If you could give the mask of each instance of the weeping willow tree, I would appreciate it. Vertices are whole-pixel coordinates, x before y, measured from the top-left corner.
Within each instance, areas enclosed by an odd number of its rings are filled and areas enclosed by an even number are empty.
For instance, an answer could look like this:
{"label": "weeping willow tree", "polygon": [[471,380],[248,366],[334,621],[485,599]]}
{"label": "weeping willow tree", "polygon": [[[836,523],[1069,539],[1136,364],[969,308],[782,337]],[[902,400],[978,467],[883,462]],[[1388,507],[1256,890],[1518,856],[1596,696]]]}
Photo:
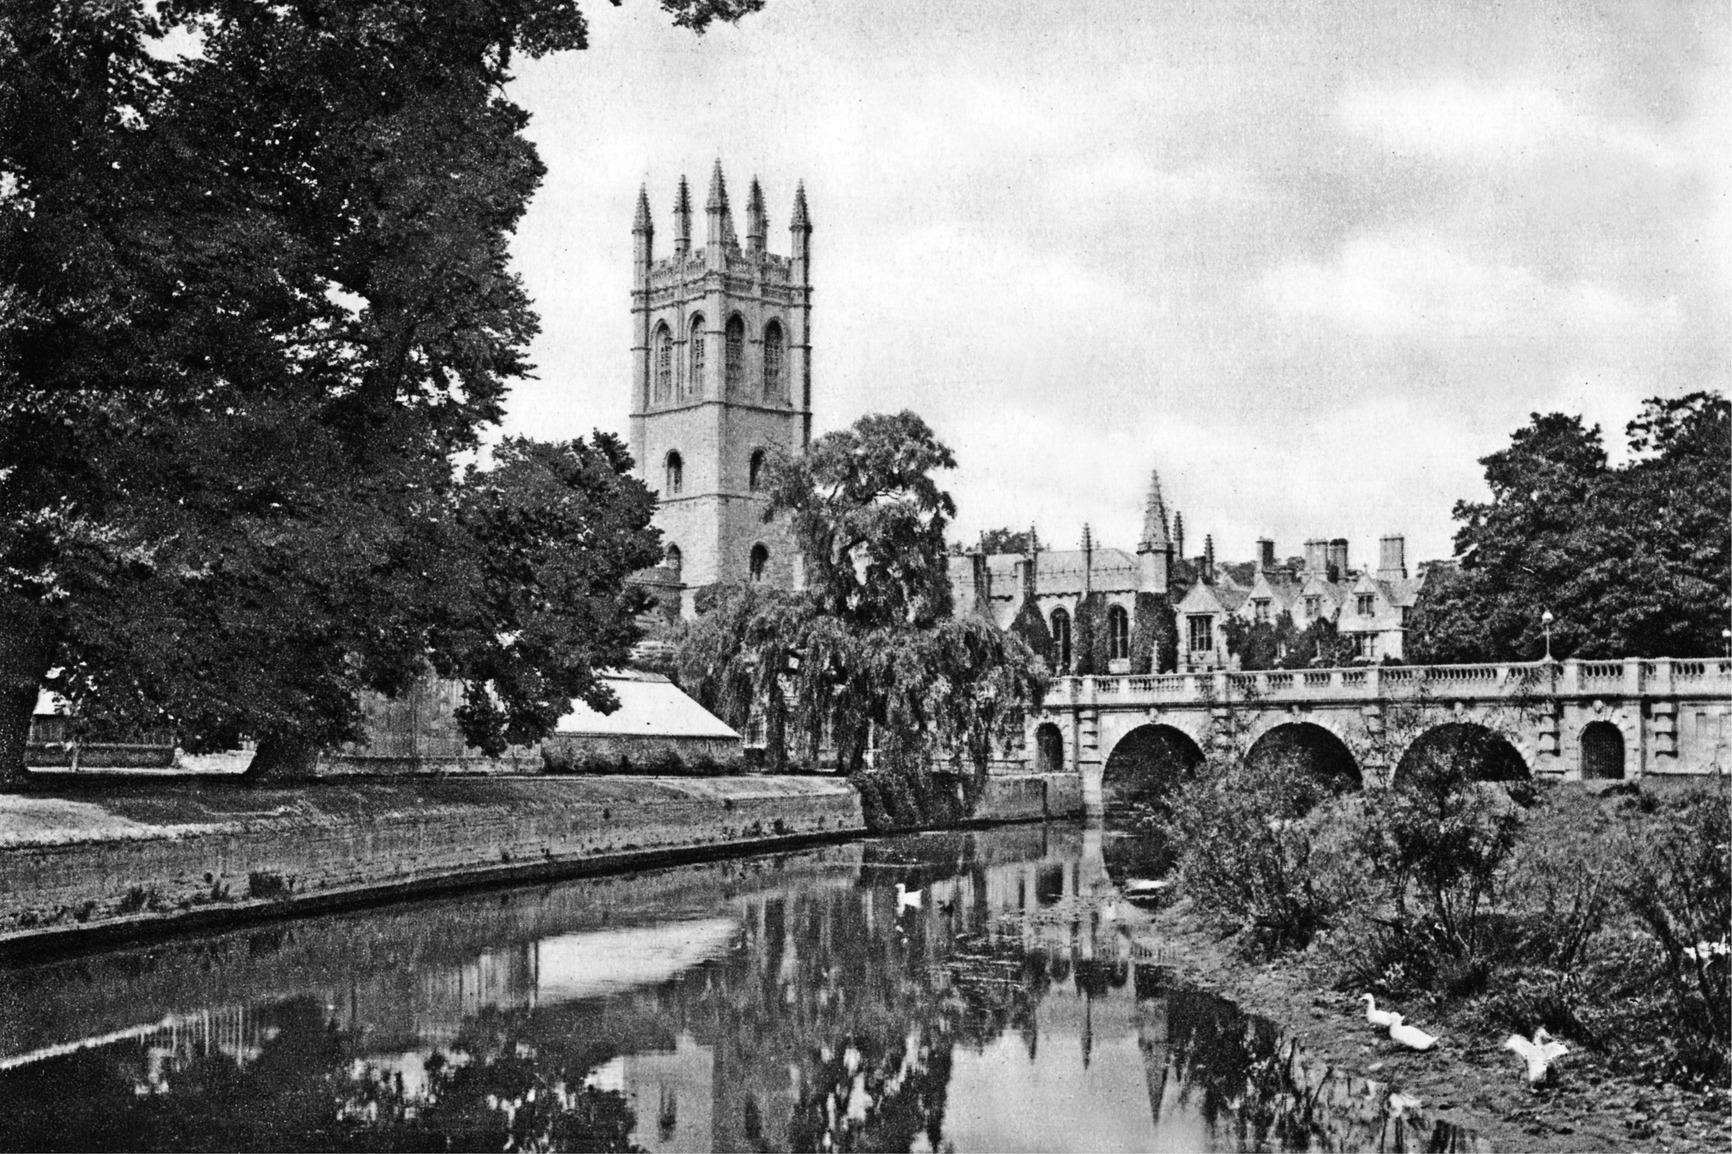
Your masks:
{"label": "weeping willow tree", "polygon": [[1038,706],[1046,686],[1045,665],[1022,639],[978,618],[953,616],[944,535],[955,506],[931,474],[954,466],[954,457],[917,414],[865,416],[852,427],[817,439],[804,456],[771,461],[771,517],[784,517],[806,563],[809,587],[792,593],[748,585],[720,588],[708,610],[688,631],[681,648],[679,680],[689,693],[738,728],[756,714],[765,726],[767,766],[781,770],[792,756],[811,762],[828,746],[844,773],[861,773],[875,744],[877,770],[914,777],[945,761],[970,770],[977,782],[985,777],[994,746],[1020,730],[1026,709]]}

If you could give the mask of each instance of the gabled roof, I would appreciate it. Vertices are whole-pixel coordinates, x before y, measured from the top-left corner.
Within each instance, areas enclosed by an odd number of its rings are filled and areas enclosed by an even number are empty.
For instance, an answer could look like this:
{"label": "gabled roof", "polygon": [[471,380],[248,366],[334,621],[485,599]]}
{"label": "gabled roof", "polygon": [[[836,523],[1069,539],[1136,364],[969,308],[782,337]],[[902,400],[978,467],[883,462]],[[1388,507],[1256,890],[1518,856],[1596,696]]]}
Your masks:
{"label": "gabled roof", "polygon": [[1176,608],[1178,613],[1231,613],[1240,607],[1246,600],[1245,590],[1200,582],[1192,586]]}
{"label": "gabled roof", "polygon": [[1300,586],[1283,572],[1272,573],[1260,571],[1248,594],[1248,598],[1253,601],[1266,598],[1279,605],[1284,609],[1291,608],[1300,595]]}

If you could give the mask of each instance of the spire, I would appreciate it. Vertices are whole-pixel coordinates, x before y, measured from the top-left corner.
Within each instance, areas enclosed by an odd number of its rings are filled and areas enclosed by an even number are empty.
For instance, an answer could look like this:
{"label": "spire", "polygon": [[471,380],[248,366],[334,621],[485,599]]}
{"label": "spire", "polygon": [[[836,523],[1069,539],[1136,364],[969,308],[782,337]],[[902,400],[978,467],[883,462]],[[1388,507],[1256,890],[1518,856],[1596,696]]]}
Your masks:
{"label": "spire", "polygon": [[764,251],[767,230],[766,217],[762,193],[758,179],[754,176],[750,185],[748,200],[747,248],[755,253]]}
{"label": "spire", "polygon": [[797,184],[794,200],[793,212],[790,226],[793,231],[810,233],[812,230],[802,181]]}
{"label": "spire", "polygon": [[722,168],[719,159],[714,164],[706,206],[707,227],[706,232],[706,243],[713,254],[718,254],[725,248],[732,247],[732,225]]}
{"label": "spire", "polygon": [[637,201],[633,224],[633,234],[644,234],[653,235],[653,225],[651,221],[649,205],[647,195],[647,186],[640,185],[640,191]]}
{"label": "spire", "polygon": [[707,213],[713,214],[725,211],[728,207],[728,202],[722,168],[719,157],[714,163],[709,191],[706,206]]}
{"label": "spire", "polygon": [[679,181],[674,209],[676,237],[675,242],[676,253],[684,254],[689,251],[691,239],[691,230],[692,208],[689,188],[686,177],[682,174]]}
{"label": "spire", "polygon": [[1182,560],[1187,560],[1185,552],[1185,533],[1182,512],[1174,511],[1172,536],[1176,555]]}
{"label": "spire", "polygon": [[1167,529],[1168,522],[1158,472],[1151,470],[1150,487],[1145,507],[1142,535],[1138,547],[1138,552],[1150,552],[1167,548],[1172,544]]}

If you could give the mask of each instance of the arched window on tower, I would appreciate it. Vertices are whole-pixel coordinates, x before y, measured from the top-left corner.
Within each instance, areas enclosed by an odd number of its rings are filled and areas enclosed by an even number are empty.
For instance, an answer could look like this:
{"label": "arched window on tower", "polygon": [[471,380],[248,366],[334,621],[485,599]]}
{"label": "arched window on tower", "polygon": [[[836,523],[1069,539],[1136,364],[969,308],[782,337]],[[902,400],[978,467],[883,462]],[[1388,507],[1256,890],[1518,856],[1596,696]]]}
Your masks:
{"label": "arched window on tower", "polygon": [[665,549],[663,567],[669,571],[676,579],[680,576],[683,564],[683,554],[677,545],[669,544]]}
{"label": "arched window on tower", "polygon": [[749,469],[748,482],[750,491],[759,491],[765,479],[764,472],[766,457],[764,449],[757,449],[752,452],[749,461]]}
{"label": "arched window on tower", "polygon": [[744,323],[738,315],[734,315],[728,320],[725,331],[725,374],[727,389],[730,395],[736,393],[742,386],[743,380],[745,332]]}
{"label": "arched window on tower", "polygon": [[785,398],[784,367],[784,341],[782,328],[778,322],[772,321],[765,327],[763,343],[763,396],[766,401],[779,401]]}
{"label": "arched window on tower", "polygon": [[1120,660],[1129,658],[1129,616],[1123,607],[1115,605],[1108,608],[1107,623],[1109,646],[1109,660]]}
{"label": "arched window on tower", "polygon": [[702,395],[703,381],[706,359],[706,345],[703,316],[697,315],[692,318],[688,338],[688,354],[689,366],[687,379],[685,383],[685,395],[690,396]]}
{"label": "arched window on tower", "polygon": [[1053,644],[1053,653],[1056,672],[1068,672],[1072,663],[1072,641],[1071,618],[1069,614],[1063,607],[1055,608],[1051,616],[1051,632]]}
{"label": "arched window on tower", "polygon": [[652,398],[654,403],[666,403],[672,399],[673,339],[667,324],[658,324],[654,342],[655,357],[653,393]]}
{"label": "arched window on tower", "polygon": [[749,570],[750,580],[754,582],[760,582],[764,580],[766,572],[769,554],[767,549],[761,542],[752,547],[749,557]]}
{"label": "arched window on tower", "polygon": [[676,451],[668,452],[665,462],[665,479],[664,494],[668,496],[679,495],[683,489],[683,461],[680,454]]}

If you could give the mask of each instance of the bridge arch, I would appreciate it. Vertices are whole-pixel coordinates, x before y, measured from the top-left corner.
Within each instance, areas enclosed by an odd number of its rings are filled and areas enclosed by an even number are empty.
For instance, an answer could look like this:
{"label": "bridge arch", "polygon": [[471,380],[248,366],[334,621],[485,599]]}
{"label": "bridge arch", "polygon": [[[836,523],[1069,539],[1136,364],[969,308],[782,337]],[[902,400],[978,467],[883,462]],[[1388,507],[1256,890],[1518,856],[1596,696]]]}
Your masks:
{"label": "bridge arch", "polygon": [[1409,744],[1396,764],[1393,780],[1397,785],[1423,775],[1429,768],[1446,766],[1451,759],[1464,758],[1472,777],[1481,781],[1520,781],[1532,778],[1531,753],[1491,728],[1471,721],[1453,721],[1436,726],[1423,733]]}
{"label": "bridge arch", "polygon": [[1104,761],[1102,773],[1102,804],[1108,810],[1134,804],[1159,804],[1204,761],[1203,751],[1189,734],[1174,726],[1148,722],[1131,729],[1113,747]]}
{"label": "bridge arch", "polygon": [[1266,726],[1247,751],[1246,762],[1253,767],[1271,767],[1281,760],[1290,759],[1302,767],[1307,774],[1334,793],[1355,791],[1363,787],[1362,771],[1352,752],[1335,727],[1310,720],[1285,719]]}

